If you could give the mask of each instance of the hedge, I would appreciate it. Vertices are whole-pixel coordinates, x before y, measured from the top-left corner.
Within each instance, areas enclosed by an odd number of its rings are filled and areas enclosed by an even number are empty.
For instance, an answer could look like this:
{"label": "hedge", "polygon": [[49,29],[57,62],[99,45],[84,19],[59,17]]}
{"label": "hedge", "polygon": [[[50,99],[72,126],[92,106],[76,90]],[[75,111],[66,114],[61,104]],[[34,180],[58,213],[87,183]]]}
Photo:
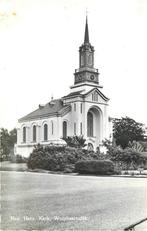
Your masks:
{"label": "hedge", "polygon": [[78,161],[75,165],[75,171],[81,174],[88,174],[105,175],[110,175],[115,173],[114,169],[114,165],[112,161],[106,160],[86,160],[84,161]]}

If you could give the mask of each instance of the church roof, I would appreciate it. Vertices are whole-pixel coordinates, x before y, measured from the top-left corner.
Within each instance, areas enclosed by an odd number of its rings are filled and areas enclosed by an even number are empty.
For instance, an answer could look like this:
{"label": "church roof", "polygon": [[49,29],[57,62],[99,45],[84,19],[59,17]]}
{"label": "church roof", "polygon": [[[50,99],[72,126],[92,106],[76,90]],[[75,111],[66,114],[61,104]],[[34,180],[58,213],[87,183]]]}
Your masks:
{"label": "church roof", "polygon": [[77,92],[72,92],[67,95],[62,97],[64,100],[64,98],[75,97],[81,95],[81,92],[83,91],[75,91]]}
{"label": "church roof", "polygon": [[70,111],[71,108],[70,105],[63,105],[63,101],[60,99],[55,99],[57,100],[53,100],[43,106],[39,105],[39,108],[36,110],[23,117],[18,120],[20,122],[26,121],[28,120],[37,119],[45,117],[56,116],[63,115]]}
{"label": "church roof", "polygon": [[80,96],[84,97],[85,96],[96,90],[101,97],[106,101],[107,101],[110,99],[108,98],[96,87],[92,89],[87,91],[82,91],[84,90],[73,92],[61,98],[63,98],[63,99],[67,98],[71,98],[75,97]]}

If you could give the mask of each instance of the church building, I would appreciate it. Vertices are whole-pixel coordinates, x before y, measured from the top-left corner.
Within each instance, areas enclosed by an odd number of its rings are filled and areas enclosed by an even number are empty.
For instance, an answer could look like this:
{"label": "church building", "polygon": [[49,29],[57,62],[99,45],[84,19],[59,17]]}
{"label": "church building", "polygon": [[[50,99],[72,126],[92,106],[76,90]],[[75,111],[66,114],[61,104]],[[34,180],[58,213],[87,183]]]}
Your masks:
{"label": "church building", "polygon": [[99,74],[98,70],[94,66],[94,48],[91,44],[89,40],[88,22],[86,17],[85,33],[84,36],[84,43],[80,46],[79,51],[79,68],[75,70],[74,77],[74,84],[70,88],[69,94],[59,99],[53,99],[49,102],[44,105],[40,105],[36,110],[32,112],[18,120],[17,135],[17,143],[15,147],[15,154],[19,154],[27,157],[32,151],[35,145],[39,143],[44,146],[51,144],[60,145],[65,144],[65,141],[61,138],[69,136],[83,136],[86,140],[87,148],[90,149],[96,150],[97,147],[102,148],[102,142],[105,138],[109,139],[112,131],[112,124],[109,118],[108,113],[108,103],[109,99],[103,94],[101,90],[103,88],[99,84]]}

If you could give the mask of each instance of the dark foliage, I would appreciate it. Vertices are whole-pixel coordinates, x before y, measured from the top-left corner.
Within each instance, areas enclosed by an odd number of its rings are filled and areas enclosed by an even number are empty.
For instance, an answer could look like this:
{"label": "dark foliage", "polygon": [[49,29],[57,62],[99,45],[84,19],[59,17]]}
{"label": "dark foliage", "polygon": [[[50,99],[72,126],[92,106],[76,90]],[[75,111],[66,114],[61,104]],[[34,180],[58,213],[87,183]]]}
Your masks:
{"label": "dark foliage", "polygon": [[17,137],[17,132],[15,128],[12,131],[8,132],[8,130],[3,128],[1,128],[0,131],[0,161],[6,160],[10,160],[11,156],[12,155],[13,155],[14,144],[16,143]]}
{"label": "dark foliage", "polygon": [[144,126],[143,124],[139,123],[132,119],[128,117],[124,117],[126,118],[116,119],[114,120],[113,131],[113,135],[115,139],[117,145],[121,145],[122,148],[126,148],[128,145],[129,141],[131,142],[136,141],[140,141],[144,139],[144,135],[145,131]]}
{"label": "dark foliage", "polygon": [[10,147],[14,147],[14,145],[17,141],[17,129],[15,128],[9,132],[9,138],[10,136],[9,141],[9,143]]}
{"label": "dark foliage", "polygon": [[40,145],[39,145],[35,147],[33,151],[30,155],[27,162],[28,168],[33,169],[38,168],[53,171],[64,171],[66,172],[73,171],[73,166],[77,161],[81,160],[85,160],[98,159],[98,155],[97,154],[93,152],[89,152],[86,150],[85,150],[78,148],[67,147],[53,146],[49,146],[45,147],[45,148]]}
{"label": "dark foliage", "polygon": [[82,137],[84,136],[69,136],[65,138],[61,138],[67,143],[67,146],[72,147],[78,148],[82,148],[86,146],[85,141],[87,140]]}
{"label": "dark foliage", "polygon": [[88,160],[84,161],[80,161],[75,164],[75,171],[81,174],[88,174],[105,175],[109,175],[114,174],[114,165],[112,161],[106,160]]}
{"label": "dark foliage", "polygon": [[9,141],[9,134],[7,129],[1,128],[0,131],[0,151],[1,157],[0,155],[1,161],[4,160],[8,160],[10,152]]}
{"label": "dark foliage", "polygon": [[109,158],[109,159],[118,164],[119,163],[120,168],[132,169],[136,169],[140,166],[145,166],[147,161],[147,157],[143,156],[141,153],[141,152],[136,151],[132,148],[126,147],[128,148],[123,149],[119,146],[116,146],[112,144],[109,140],[106,140],[102,143],[106,146],[107,150],[107,154]]}

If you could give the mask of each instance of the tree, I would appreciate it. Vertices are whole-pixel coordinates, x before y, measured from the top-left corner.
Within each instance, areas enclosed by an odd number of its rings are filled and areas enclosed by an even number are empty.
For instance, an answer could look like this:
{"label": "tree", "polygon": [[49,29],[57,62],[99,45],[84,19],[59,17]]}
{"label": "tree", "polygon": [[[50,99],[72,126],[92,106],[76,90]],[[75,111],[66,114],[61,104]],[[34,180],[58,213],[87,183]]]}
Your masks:
{"label": "tree", "polygon": [[1,160],[7,160],[9,156],[10,151],[9,142],[9,134],[7,129],[1,128],[0,133],[0,139],[1,153]]}
{"label": "tree", "polygon": [[14,145],[17,141],[17,129],[15,128],[9,132],[9,134],[10,144],[9,142],[10,147],[14,147]]}
{"label": "tree", "polygon": [[122,148],[126,148],[127,147],[129,142],[138,141],[144,140],[143,139],[145,132],[144,125],[141,123],[139,123],[132,119],[128,117],[123,118],[123,117],[120,119],[114,119],[113,131],[113,135],[115,139],[117,145],[121,145]]}
{"label": "tree", "polygon": [[16,128],[15,128],[9,132],[8,131],[7,129],[1,128],[0,131],[0,159],[3,160],[8,160],[10,159],[10,155],[13,151],[14,145],[16,142],[17,132]]}

